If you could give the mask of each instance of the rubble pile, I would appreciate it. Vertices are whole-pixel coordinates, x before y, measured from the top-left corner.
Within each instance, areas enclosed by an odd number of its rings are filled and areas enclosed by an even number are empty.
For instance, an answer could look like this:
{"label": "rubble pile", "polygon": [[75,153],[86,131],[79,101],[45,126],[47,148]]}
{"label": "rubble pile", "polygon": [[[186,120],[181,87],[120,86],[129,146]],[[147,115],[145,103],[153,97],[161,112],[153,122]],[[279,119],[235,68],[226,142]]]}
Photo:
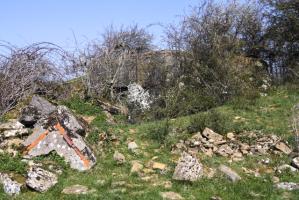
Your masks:
{"label": "rubble pile", "polygon": [[[27,173],[26,180],[26,186],[39,192],[45,192],[58,182],[57,174],[46,170],[32,161],[32,158],[37,156],[46,155],[54,151],[69,163],[71,168],[81,171],[87,170],[94,166],[96,162],[96,158],[95,156],[84,140],[87,127],[86,123],[82,120],[78,119],[66,106],[55,106],[45,99],[38,96],[33,96],[30,104],[21,111],[21,117],[17,120],[11,120],[5,123],[0,124],[0,153],[4,151],[13,155],[14,156],[19,153],[23,155],[23,161],[28,163],[30,167]],[[2,184],[5,192],[11,195],[16,195],[20,193],[21,184],[18,183],[10,178],[8,174],[0,174],[0,184]],[[29,163],[35,163],[32,165]]]}
{"label": "rubble pile", "polygon": [[190,138],[184,141],[182,140],[178,143],[172,147],[172,153],[177,153],[179,154],[184,151],[194,153],[202,152],[209,156],[217,155],[230,158],[234,161],[238,161],[243,159],[243,156],[253,154],[263,155],[271,153],[276,154],[284,153],[289,155],[292,151],[291,148],[287,144],[287,143],[281,140],[281,138],[275,135],[259,135],[252,132],[248,133],[246,132],[237,136],[232,133],[228,133],[226,137],[219,134],[208,128],[207,128],[201,133],[199,132],[195,134]]}

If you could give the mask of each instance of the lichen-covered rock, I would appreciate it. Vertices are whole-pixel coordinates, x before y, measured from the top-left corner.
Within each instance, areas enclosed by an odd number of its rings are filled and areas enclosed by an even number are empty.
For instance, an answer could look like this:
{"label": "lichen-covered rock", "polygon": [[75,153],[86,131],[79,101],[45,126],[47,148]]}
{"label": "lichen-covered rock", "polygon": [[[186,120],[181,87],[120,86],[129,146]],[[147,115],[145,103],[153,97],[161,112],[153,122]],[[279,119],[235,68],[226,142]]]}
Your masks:
{"label": "lichen-covered rock", "polygon": [[80,134],[78,135],[84,136],[85,134],[85,125],[83,122],[76,118],[74,114],[65,106],[58,106],[57,109],[57,114],[55,114],[55,117],[58,117],[58,121],[72,134],[73,133]]}
{"label": "lichen-covered rock", "polygon": [[297,190],[299,189],[299,185],[298,183],[288,182],[280,182],[282,183],[277,183],[276,186],[278,189],[286,190],[288,191]]}
{"label": "lichen-covered rock", "polygon": [[202,176],[203,172],[203,167],[201,163],[194,157],[185,152],[184,152],[179,160],[174,172],[173,177],[173,179],[178,180],[195,181],[199,179]]}
{"label": "lichen-covered rock", "polygon": [[208,128],[205,128],[202,134],[202,135],[208,139],[213,142],[215,142],[223,140],[223,136],[219,134]]}
{"label": "lichen-covered rock", "polygon": [[9,122],[0,124],[0,139],[2,138],[7,139],[5,138],[17,137],[21,136],[26,135],[29,133],[29,130],[25,128],[23,124],[22,124],[16,120],[10,120]]}
{"label": "lichen-covered rock", "polygon": [[14,181],[6,174],[0,173],[0,182],[3,186],[3,189],[6,194],[13,195],[18,195],[21,191],[21,184],[17,183],[19,182]]}
{"label": "lichen-covered rock", "polygon": [[37,95],[33,96],[31,101],[29,105],[22,110],[21,115],[19,119],[20,122],[26,126],[32,126],[41,118],[48,115],[56,110],[56,106],[55,106],[45,99],[39,96],[35,96]]}
{"label": "lichen-covered rock", "polygon": [[44,192],[51,188],[52,187],[58,182],[57,177],[54,173],[50,172],[38,167],[32,167],[28,172],[26,181],[26,185],[36,191],[40,192]]}

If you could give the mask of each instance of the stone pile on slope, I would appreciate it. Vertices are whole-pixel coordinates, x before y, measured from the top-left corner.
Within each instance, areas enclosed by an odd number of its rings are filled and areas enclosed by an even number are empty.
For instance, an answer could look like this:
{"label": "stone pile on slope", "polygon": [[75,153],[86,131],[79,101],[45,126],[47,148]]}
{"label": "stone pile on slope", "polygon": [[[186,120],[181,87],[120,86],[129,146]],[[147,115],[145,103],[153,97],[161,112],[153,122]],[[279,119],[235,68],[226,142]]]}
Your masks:
{"label": "stone pile on slope", "polygon": [[[282,153],[289,154],[292,152],[292,149],[288,146],[286,142],[282,141],[278,136],[274,135],[259,136],[259,135],[252,133],[244,133],[236,136],[232,133],[228,133],[226,137],[219,134],[208,128],[207,128],[201,133],[199,132],[195,134],[190,138],[184,141],[182,139],[180,142],[173,146],[172,151],[174,153],[180,153],[184,151],[196,153],[198,152],[202,152],[209,156],[211,156],[215,154],[221,156],[225,157],[229,157],[233,160],[237,161],[242,160],[243,156],[250,154],[257,154],[262,155],[271,153],[278,154]],[[249,142],[243,142],[245,137]]]}

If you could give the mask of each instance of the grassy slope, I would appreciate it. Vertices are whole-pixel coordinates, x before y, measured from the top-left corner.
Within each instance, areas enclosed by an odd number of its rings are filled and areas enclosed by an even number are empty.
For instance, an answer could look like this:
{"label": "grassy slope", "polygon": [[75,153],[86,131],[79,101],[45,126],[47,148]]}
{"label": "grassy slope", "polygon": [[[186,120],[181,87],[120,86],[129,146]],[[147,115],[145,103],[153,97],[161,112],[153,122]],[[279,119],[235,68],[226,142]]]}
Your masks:
{"label": "grassy slope", "polygon": [[[102,152],[99,146],[93,145],[98,155],[98,163],[93,169],[87,172],[78,172],[67,168],[59,179],[59,183],[49,191],[43,194],[30,191],[25,191],[15,199],[130,199],[160,199],[159,192],[164,191],[174,191],[179,193],[186,199],[209,199],[213,196],[219,196],[224,199],[298,199],[299,195],[299,191],[289,192],[281,191],[274,188],[271,179],[272,174],[262,173],[262,177],[256,177],[247,175],[242,172],[241,167],[246,167],[250,169],[254,169],[259,168],[266,171],[265,166],[258,163],[264,156],[256,156],[248,157],[243,161],[230,164],[227,159],[214,156],[212,159],[200,154],[198,157],[205,166],[216,168],[222,163],[232,167],[242,176],[242,180],[235,184],[230,182],[220,174],[211,179],[203,179],[194,183],[189,183],[172,181],[172,189],[164,189],[163,183],[170,180],[175,166],[174,161],[178,160],[178,156],[170,154],[170,149],[169,145],[161,145],[157,140],[150,140],[146,134],[151,127],[164,122],[154,122],[138,125],[131,125],[121,124],[109,128],[109,132],[115,134],[120,140],[120,144],[108,143]],[[294,104],[299,101],[299,93],[298,88],[288,89],[288,90],[281,88],[272,92],[269,96],[260,98],[252,105],[237,105],[229,104],[216,109],[225,114],[231,123],[231,129],[238,130],[260,130],[264,133],[274,133],[280,135],[292,142],[290,122],[291,109]],[[136,175],[130,175],[130,166],[129,161],[134,160],[139,160],[145,165],[153,156],[158,156],[156,161],[166,163],[170,170],[163,175],[158,172],[148,175],[154,177],[152,181],[147,182],[142,180]],[[95,193],[85,195],[73,196],[61,194],[62,189],[73,184],[81,184],[96,189]],[[171,121],[170,129],[177,128],[184,130],[190,123],[190,117],[183,117]],[[126,155],[127,163],[121,166],[115,164],[112,158],[115,149]],[[137,155],[130,153],[127,149],[127,140],[134,139],[141,148],[141,153]],[[299,182],[299,173],[293,174],[287,172],[282,174],[275,174],[282,181],[288,181]],[[280,157],[272,155],[269,169],[281,164],[291,161],[287,156]],[[82,114],[91,115],[97,114],[91,111],[90,105],[87,105],[88,112],[84,113],[84,105],[77,102],[80,106],[73,105],[68,105]],[[177,136],[168,137],[165,144],[170,144],[175,143],[178,139],[190,136],[186,133],[182,133]],[[95,120],[93,126],[100,129],[96,134],[103,128],[107,130],[107,125],[101,121],[102,114]],[[118,181],[125,181],[127,185],[113,188],[110,183]],[[0,199],[11,199],[1,191],[0,191]],[[91,142],[97,141],[98,137],[91,137]],[[236,116],[241,117],[241,120],[233,122]]]}

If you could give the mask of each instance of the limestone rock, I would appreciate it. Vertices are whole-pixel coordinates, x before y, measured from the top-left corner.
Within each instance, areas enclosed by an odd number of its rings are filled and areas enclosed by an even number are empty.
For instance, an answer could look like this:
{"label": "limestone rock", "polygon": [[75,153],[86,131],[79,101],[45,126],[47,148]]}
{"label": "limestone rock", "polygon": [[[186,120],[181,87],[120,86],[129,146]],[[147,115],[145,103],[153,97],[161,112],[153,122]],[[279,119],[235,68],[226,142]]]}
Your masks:
{"label": "limestone rock", "polygon": [[228,139],[233,140],[235,139],[235,137],[234,133],[230,132],[228,133],[226,134],[228,135],[226,135]]}
{"label": "limestone rock", "polygon": [[153,161],[152,166],[153,169],[164,170],[166,169],[166,164],[157,162],[154,162]]}
{"label": "limestone rock", "polygon": [[[65,158],[66,162],[70,163],[71,168],[76,169],[81,171],[90,169],[96,163],[96,159],[90,148],[86,144],[83,138],[79,135],[75,133],[69,135],[67,131],[66,135],[69,138],[66,140],[62,134],[58,131],[54,129],[46,134],[43,139],[34,146],[30,146],[33,144],[43,135],[47,132],[46,128],[45,130],[43,125],[39,125],[37,122],[34,129],[32,134],[24,141],[23,145],[27,147],[27,157],[32,157],[49,154],[52,151],[56,151],[58,155]],[[68,142],[68,140],[72,140]]]}
{"label": "limestone rock", "polygon": [[23,124],[22,124],[16,120],[10,120],[9,122],[0,124],[0,139],[2,138],[7,139],[5,138],[17,137],[21,136],[26,135],[29,133],[29,130],[25,128]]}
{"label": "limestone rock", "polygon": [[161,192],[160,195],[161,196],[163,200],[181,200],[185,199],[179,194],[174,192]]}
{"label": "limestone rock", "polygon": [[286,154],[290,154],[292,151],[286,144],[282,142],[278,142],[275,146],[275,148],[281,151]]}
{"label": "limestone rock", "polygon": [[129,150],[134,152],[138,147],[138,145],[133,141],[134,142],[129,142],[128,144],[128,148]]}
{"label": "limestone rock", "polygon": [[18,195],[21,191],[21,184],[17,183],[19,182],[14,181],[6,174],[0,173],[0,184],[4,185],[3,186],[3,189],[6,194],[11,195]]}
{"label": "limestone rock", "polygon": [[197,180],[202,176],[203,172],[203,167],[201,163],[194,157],[184,152],[179,160],[174,172],[173,177],[173,179],[178,180],[196,181]]}
{"label": "limestone rock", "polygon": [[299,170],[287,164],[284,164],[282,165],[278,167],[277,166],[277,170],[280,174],[282,171],[289,170],[291,172],[296,172]]}
{"label": "limestone rock", "polygon": [[32,126],[41,118],[48,115],[56,110],[56,106],[55,106],[45,99],[39,96],[35,96],[37,95],[33,96],[29,106],[25,107],[21,112],[21,117],[20,115],[19,121],[26,126]]}
{"label": "limestone rock", "polygon": [[208,128],[205,128],[202,134],[203,136],[210,140],[214,141],[214,142],[218,141],[222,141],[223,140],[223,136],[217,133],[216,133],[212,130]]}
{"label": "limestone rock", "polygon": [[226,157],[233,154],[234,152],[230,146],[226,144],[225,144],[223,145],[222,145],[218,148],[217,153],[218,154],[222,156]]}
{"label": "limestone rock", "polygon": [[76,195],[85,194],[89,193],[88,187],[81,185],[73,185],[68,187],[67,187],[63,189],[62,193],[65,194],[71,194]]}
{"label": "limestone rock", "polygon": [[116,150],[113,156],[113,158],[117,163],[118,164],[122,164],[126,162],[125,156],[117,151]]}
{"label": "limestone rock", "polygon": [[55,174],[45,170],[41,168],[36,167],[32,167],[28,172],[26,181],[26,185],[31,188],[39,192],[44,192],[51,188],[53,186],[58,182],[57,177]]}
{"label": "limestone rock", "polygon": [[58,121],[67,129],[70,134],[76,133],[77,134],[83,136],[85,136],[85,126],[87,126],[83,123],[84,122],[75,117],[75,115],[65,106],[58,106],[57,109],[57,113],[54,117],[58,117]]}
{"label": "limestone rock", "polygon": [[296,190],[298,190],[299,189],[299,185],[298,183],[288,182],[280,182],[282,183],[277,183],[276,186],[278,189],[281,189],[289,191]]}
{"label": "limestone rock", "polygon": [[132,164],[131,171],[129,172],[134,173],[139,173],[143,168],[143,166],[139,161],[135,160],[133,161],[131,161],[131,166]]}
{"label": "limestone rock", "polygon": [[292,165],[299,170],[299,157],[296,157],[292,159]]}
{"label": "limestone rock", "polygon": [[241,180],[241,177],[234,171],[230,168],[224,165],[220,165],[219,170],[227,176],[229,180],[232,180],[230,181],[235,182]]}

